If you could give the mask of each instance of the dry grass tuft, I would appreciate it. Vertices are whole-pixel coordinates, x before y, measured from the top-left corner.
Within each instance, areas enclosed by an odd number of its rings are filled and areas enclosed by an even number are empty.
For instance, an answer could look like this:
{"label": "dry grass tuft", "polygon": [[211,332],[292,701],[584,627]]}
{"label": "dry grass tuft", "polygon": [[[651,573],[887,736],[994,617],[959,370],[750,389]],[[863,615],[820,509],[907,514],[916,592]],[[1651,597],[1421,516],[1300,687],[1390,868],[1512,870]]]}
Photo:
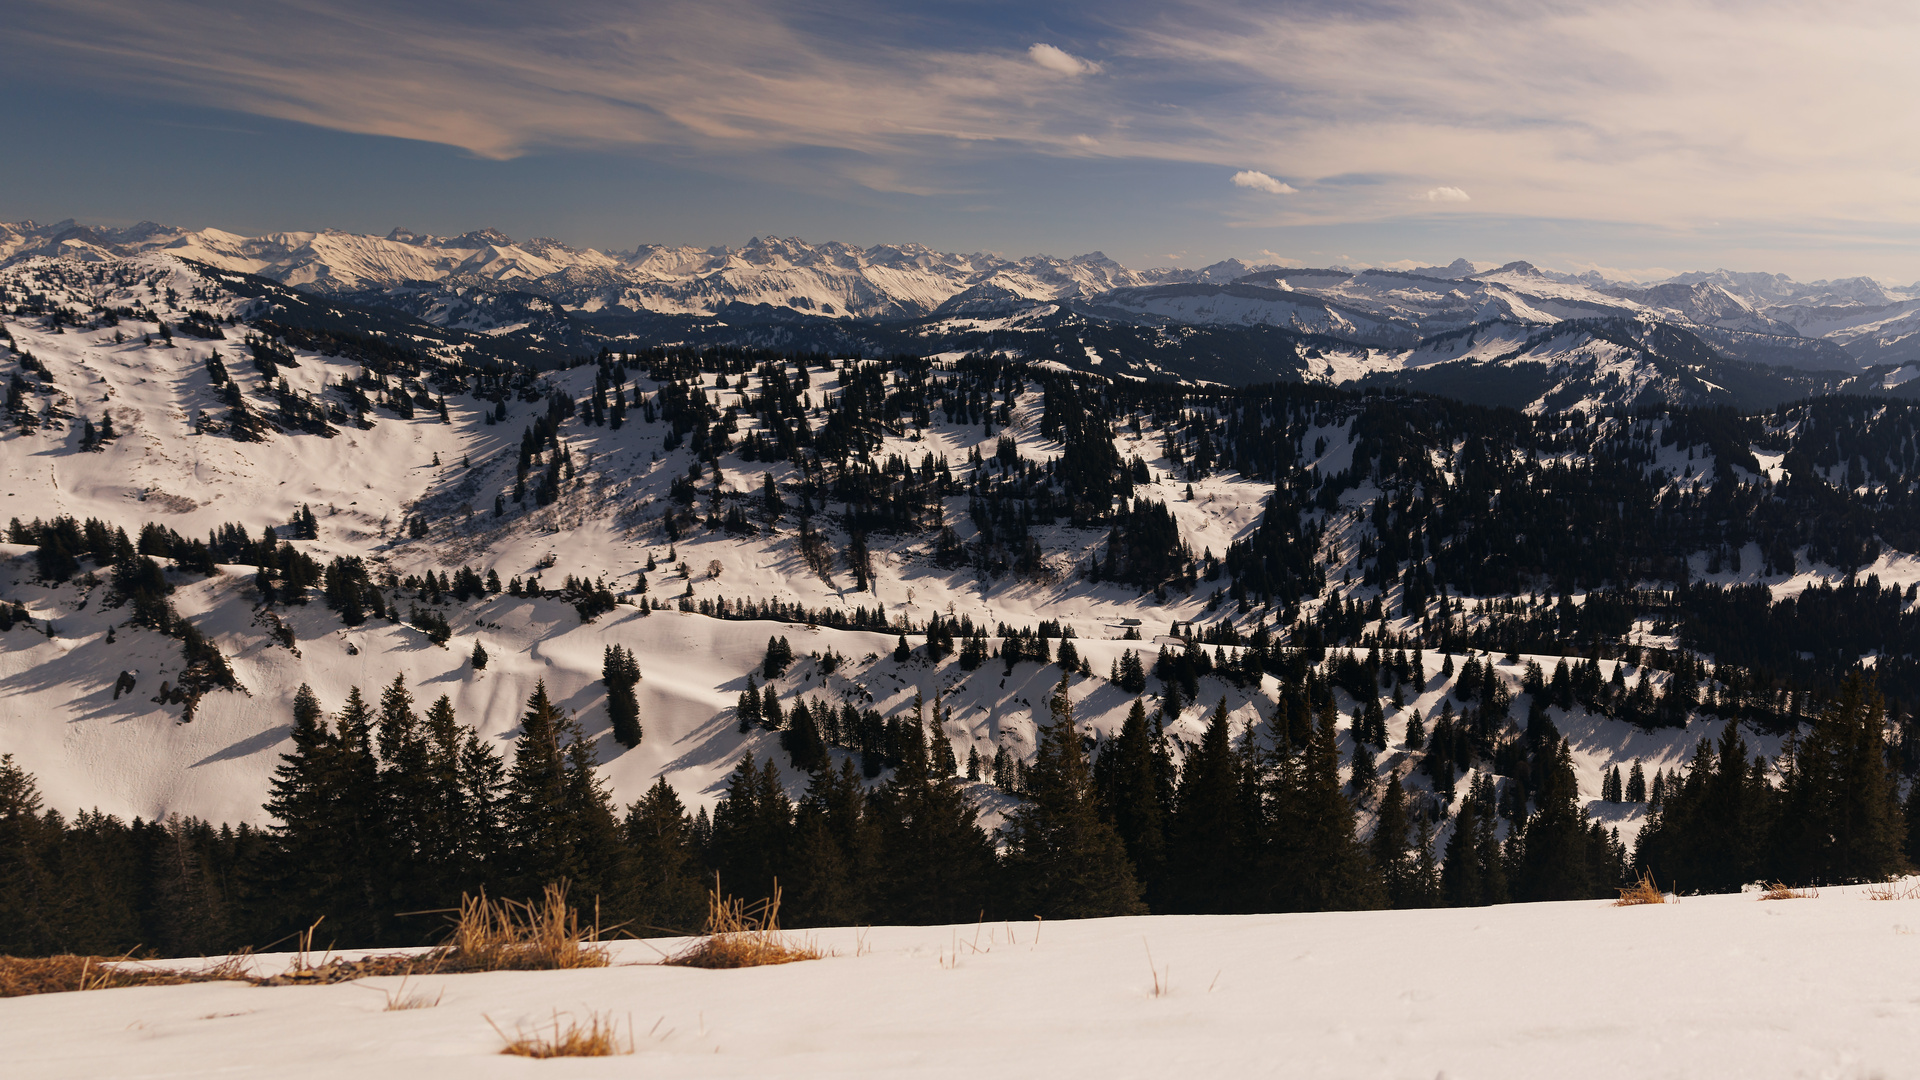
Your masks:
{"label": "dry grass tuft", "polygon": [[1910,899],[1920,899],[1920,880],[1907,881],[1903,879],[1894,879],[1886,882],[1872,884],[1868,886],[1866,894],[1869,899],[1884,901]]}
{"label": "dry grass tuft", "polygon": [[550,970],[609,966],[608,949],[597,943],[598,925],[583,929],[578,914],[567,904],[565,886],[549,884],[539,901],[490,901],[483,895],[463,898],[449,944],[428,955],[422,970],[445,972],[469,972],[503,970]]}
{"label": "dry grass tuft", "polygon": [[1659,888],[1648,873],[1632,886],[1619,889],[1620,895],[1614,906],[1631,906],[1651,904],[1663,904],[1667,902],[1666,896]]}
{"label": "dry grass tuft", "polygon": [[50,957],[28,958],[0,956],[0,998],[62,992],[71,992],[139,986],[174,985],[197,982],[222,981],[244,976],[228,973],[228,962],[204,972],[134,968],[121,966],[129,957],[60,955]]}
{"label": "dry grass tuft", "polygon": [[631,1020],[624,1048],[618,1037],[618,1024],[611,1014],[590,1013],[584,1023],[568,1014],[563,1015],[555,1012],[551,1030],[538,1027],[532,1030],[518,1029],[512,1036],[494,1026],[506,1043],[501,1054],[533,1058],[610,1056],[633,1054],[634,1046]]}
{"label": "dry grass tuft", "polygon": [[782,964],[822,958],[826,954],[810,942],[797,942],[789,939],[777,928],[781,893],[776,881],[772,896],[749,907],[743,901],[723,896],[717,885],[709,894],[709,913],[705,935],[663,962],[672,965],[714,969],[725,969]]}
{"label": "dry grass tuft", "polygon": [[1812,888],[1794,889],[1783,882],[1764,883],[1759,899],[1763,901],[1770,900],[1784,900],[1814,898],[1818,897],[1818,891]]}
{"label": "dry grass tuft", "polygon": [[437,1007],[444,998],[444,988],[429,999],[424,990],[416,990],[409,993],[407,987],[407,977],[403,976],[399,986],[390,990],[381,989],[385,999],[384,1011],[405,1011]]}

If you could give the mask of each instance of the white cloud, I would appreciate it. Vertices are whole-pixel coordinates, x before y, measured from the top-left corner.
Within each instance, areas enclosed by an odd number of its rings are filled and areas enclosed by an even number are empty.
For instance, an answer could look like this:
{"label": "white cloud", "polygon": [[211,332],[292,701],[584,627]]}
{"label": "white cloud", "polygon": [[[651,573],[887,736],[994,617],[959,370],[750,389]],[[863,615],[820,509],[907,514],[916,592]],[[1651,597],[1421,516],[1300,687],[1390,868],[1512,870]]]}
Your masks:
{"label": "white cloud", "polygon": [[1100,69],[1099,65],[1071,54],[1050,44],[1036,42],[1028,50],[1029,57],[1042,68],[1069,76],[1097,73]]}
{"label": "white cloud", "polygon": [[1297,189],[1276,179],[1265,172],[1253,170],[1243,170],[1232,175],[1231,181],[1235,186],[1251,189],[1277,195],[1297,193]]}
{"label": "white cloud", "polygon": [[1432,188],[1421,194],[1416,194],[1411,197],[1416,200],[1424,200],[1430,202],[1463,202],[1470,201],[1470,196],[1461,188],[1450,186],[1442,186]]}

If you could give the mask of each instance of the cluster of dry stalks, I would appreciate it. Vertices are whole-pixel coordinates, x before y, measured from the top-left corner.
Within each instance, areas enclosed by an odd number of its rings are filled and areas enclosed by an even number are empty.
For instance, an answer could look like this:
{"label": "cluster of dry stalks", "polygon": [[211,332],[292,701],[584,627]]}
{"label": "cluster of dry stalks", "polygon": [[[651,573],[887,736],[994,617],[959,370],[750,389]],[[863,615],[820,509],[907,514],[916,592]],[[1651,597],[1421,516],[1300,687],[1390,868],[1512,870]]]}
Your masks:
{"label": "cluster of dry stalks", "polygon": [[629,1030],[623,1045],[618,1035],[618,1024],[611,1014],[589,1013],[585,1021],[555,1011],[551,1028],[518,1029],[510,1035],[495,1025],[495,1029],[507,1044],[501,1054],[533,1058],[611,1056],[631,1054],[635,1051],[631,1019],[628,1023]]}
{"label": "cluster of dry stalks", "polygon": [[567,904],[565,886],[549,884],[539,901],[493,901],[483,895],[463,898],[449,943],[425,956],[421,970],[444,973],[508,970],[550,970],[608,966],[610,961],[607,947],[598,943],[601,931],[597,924],[583,929],[577,912]]}
{"label": "cluster of dry stalks", "polygon": [[1886,882],[1869,885],[1866,894],[1869,899],[1883,901],[1910,899],[1920,899],[1920,879],[1911,880],[1895,879]]}
{"label": "cluster of dry stalks", "polygon": [[1763,901],[1772,900],[1785,900],[1818,898],[1817,890],[1810,888],[1796,889],[1782,882],[1775,881],[1771,883],[1763,883],[1759,899]]}
{"label": "cluster of dry stalks", "polygon": [[1643,874],[1639,881],[1631,886],[1619,889],[1619,898],[1614,906],[1631,906],[1651,904],[1663,904],[1667,902],[1666,896],[1654,882],[1650,874]]}
{"label": "cluster of dry stalks", "polygon": [[25,958],[0,955],[0,998],[50,993],[70,992],[138,986],[173,985],[201,982],[247,980],[251,957],[244,953],[228,957],[213,965],[195,970],[130,966],[133,962],[131,954],[114,957],[67,955]]}
{"label": "cluster of dry stalks", "polygon": [[793,941],[780,931],[778,925],[781,891],[776,881],[770,897],[750,906],[743,901],[724,896],[717,884],[709,893],[709,913],[704,935],[663,962],[672,965],[716,969],[725,969],[780,964],[821,958],[826,954],[810,941]]}

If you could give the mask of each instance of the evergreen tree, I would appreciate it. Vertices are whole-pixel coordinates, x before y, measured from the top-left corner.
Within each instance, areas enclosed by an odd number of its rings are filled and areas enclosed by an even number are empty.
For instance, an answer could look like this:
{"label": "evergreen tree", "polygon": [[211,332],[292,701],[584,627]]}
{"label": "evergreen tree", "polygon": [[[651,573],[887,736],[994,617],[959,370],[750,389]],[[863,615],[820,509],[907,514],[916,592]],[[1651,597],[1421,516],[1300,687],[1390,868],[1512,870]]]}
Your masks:
{"label": "evergreen tree", "polygon": [[1043,731],[1030,782],[1029,801],[1014,811],[1009,820],[1007,866],[1021,911],[1053,918],[1092,918],[1146,912],[1125,847],[1111,825],[1101,817],[1075,719],[1067,674],[1063,674],[1049,702],[1051,722]]}
{"label": "evergreen tree", "polygon": [[1246,852],[1246,824],[1241,815],[1243,804],[1224,697],[1213,711],[1199,745],[1189,751],[1180,773],[1171,825],[1172,840],[1168,850],[1171,910],[1193,913],[1230,912],[1242,910],[1245,903],[1243,864]]}
{"label": "evergreen tree", "polygon": [[632,855],[633,889],[630,907],[622,915],[633,932],[642,936],[653,934],[682,935],[698,932],[705,917],[708,881],[694,842],[694,823],[675,791],[662,776],[640,799],[629,807],[623,825],[625,840]]}
{"label": "evergreen tree", "polygon": [[720,876],[722,891],[751,902],[770,897],[776,880],[781,877],[792,840],[792,805],[782,785],[776,765],[770,757],[761,769],[748,753],[730,775],[725,795],[715,807],[712,826],[711,859]]}
{"label": "evergreen tree", "polygon": [[1406,865],[1408,820],[1405,792],[1401,785],[1399,772],[1396,768],[1388,776],[1369,846],[1375,868],[1382,877],[1389,902],[1395,907],[1414,906],[1411,902],[1413,891],[1410,870]]}
{"label": "evergreen tree", "polygon": [[977,812],[953,778],[936,779],[930,773],[921,736],[917,753],[910,746],[889,781],[871,796],[871,812],[877,843],[875,917],[882,921],[917,924],[963,921],[978,918],[988,907],[996,885],[997,862],[992,842],[976,822]]}
{"label": "evergreen tree", "polygon": [[1904,868],[1905,818],[1898,803],[1896,779],[1888,764],[1882,699],[1857,672],[1849,676],[1839,695],[1816,719],[1811,733],[1788,753],[1783,772],[1782,808],[1774,842],[1783,878],[1808,882],[1880,881]]}
{"label": "evergreen tree", "polygon": [[1164,828],[1167,809],[1161,793],[1156,764],[1154,734],[1149,726],[1143,701],[1136,697],[1116,739],[1106,744],[1095,764],[1094,779],[1104,818],[1112,823],[1126,849],[1137,879],[1143,886],[1147,899],[1158,909],[1166,856]]}
{"label": "evergreen tree", "polygon": [[607,709],[616,741],[630,750],[641,742],[643,734],[635,688],[642,675],[632,650],[609,643],[605,648],[603,655],[603,680],[607,687]]}
{"label": "evergreen tree", "polygon": [[792,848],[793,860],[786,883],[783,917],[792,925],[854,925],[870,920],[873,900],[872,886],[879,840],[868,812],[864,784],[850,759],[843,759],[839,770],[822,769],[812,775],[807,793],[796,809]]}
{"label": "evergreen tree", "polygon": [[576,860],[572,832],[567,826],[567,771],[563,741],[563,717],[550,699],[543,680],[539,681],[528,699],[506,784],[504,828],[515,890],[524,895],[533,895],[546,885],[563,879]]}
{"label": "evergreen tree", "polygon": [[1309,910],[1340,910],[1379,907],[1385,901],[1383,885],[1365,850],[1356,837],[1354,809],[1340,789],[1337,717],[1329,699],[1303,755],[1299,818],[1302,822],[1299,878]]}

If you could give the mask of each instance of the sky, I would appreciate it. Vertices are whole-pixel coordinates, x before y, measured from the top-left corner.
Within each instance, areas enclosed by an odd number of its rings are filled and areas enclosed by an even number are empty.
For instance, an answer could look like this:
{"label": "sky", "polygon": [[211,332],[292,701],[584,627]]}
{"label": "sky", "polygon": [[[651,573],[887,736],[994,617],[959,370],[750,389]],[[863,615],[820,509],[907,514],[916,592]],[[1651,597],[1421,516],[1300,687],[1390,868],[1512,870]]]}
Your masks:
{"label": "sky", "polygon": [[737,245],[756,235],[1064,257],[1099,250],[1130,266],[1198,266],[1225,258],[1299,265],[1431,266],[1462,257],[1645,279],[1716,267],[1817,279],[1865,274],[1900,285],[1920,278],[1920,4],[1696,0],[1592,4],[1507,0],[960,2],[578,0],[564,5],[438,0],[0,0],[0,220],[154,221],[244,233],[326,228],[382,233],[395,226],[450,235],[484,227],[612,251],[647,244]]}

